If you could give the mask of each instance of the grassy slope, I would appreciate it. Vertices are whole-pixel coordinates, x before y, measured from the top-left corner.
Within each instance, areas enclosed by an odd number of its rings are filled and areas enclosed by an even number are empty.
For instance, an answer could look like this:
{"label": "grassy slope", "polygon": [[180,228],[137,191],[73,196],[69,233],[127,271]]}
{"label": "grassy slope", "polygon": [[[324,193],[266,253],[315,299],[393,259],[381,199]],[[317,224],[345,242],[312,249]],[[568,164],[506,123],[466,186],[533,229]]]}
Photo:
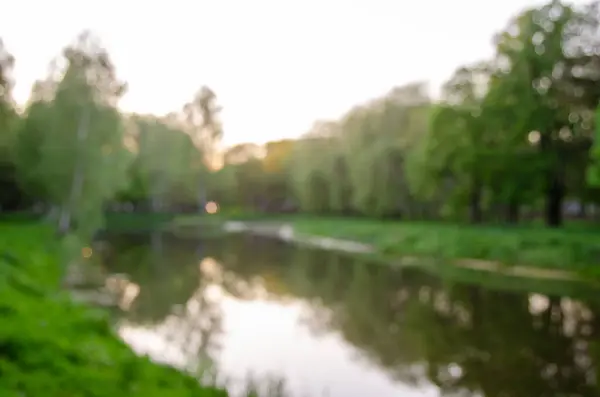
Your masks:
{"label": "grassy slope", "polygon": [[458,225],[454,224],[398,222],[336,218],[310,218],[294,217],[289,220],[297,232],[301,233],[348,239],[371,244],[384,254],[392,256],[430,256],[447,259],[469,258],[496,261],[511,265],[516,264],[590,272],[594,272],[596,265],[600,265],[600,231],[583,228],[569,228],[553,230],[533,226],[527,227],[505,227]]}
{"label": "grassy slope", "polygon": [[35,224],[0,223],[0,385],[0,395],[4,397],[21,396],[72,397],[87,396],[108,397],[131,396],[149,397],[160,396],[176,397],[183,396],[227,396],[223,391],[199,387],[196,380],[173,369],[153,363],[146,358],[136,356],[112,331],[105,312],[73,303],[65,293],[57,290],[59,252],[50,230]]}

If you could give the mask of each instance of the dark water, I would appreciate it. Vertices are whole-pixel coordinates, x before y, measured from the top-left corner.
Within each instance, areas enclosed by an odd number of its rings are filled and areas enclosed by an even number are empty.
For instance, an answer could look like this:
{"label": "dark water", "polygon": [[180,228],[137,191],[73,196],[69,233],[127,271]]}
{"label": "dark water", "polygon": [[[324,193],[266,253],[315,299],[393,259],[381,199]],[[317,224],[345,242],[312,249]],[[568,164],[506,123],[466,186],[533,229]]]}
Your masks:
{"label": "dark water", "polygon": [[[201,363],[212,362],[222,376],[238,382],[250,373],[258,380],[270,376],[283,380],[293,396],[372,397],[472,396],[503,397],[600,396],[595,365],[600,357],[600,302],[593,293],[589,299],[576,287],[563,288],[572,296],[541,294],[526,290],[510,292],[474,284],[445,281],[414,269],[394,269],[323,251],[298,249],[279,242],[255,237],[240,235],[201,242],[163,236],[153,241],[150,237],[120,237],[112,239],[104,255],[104,263],[111,271],[128,274],[130,284],[121,281],[126,310],[118,324],[122,337],[138,351],[151,354],[155,359],[188,368],[196,368]],[[551,287],[560,292],[561,285]]]}

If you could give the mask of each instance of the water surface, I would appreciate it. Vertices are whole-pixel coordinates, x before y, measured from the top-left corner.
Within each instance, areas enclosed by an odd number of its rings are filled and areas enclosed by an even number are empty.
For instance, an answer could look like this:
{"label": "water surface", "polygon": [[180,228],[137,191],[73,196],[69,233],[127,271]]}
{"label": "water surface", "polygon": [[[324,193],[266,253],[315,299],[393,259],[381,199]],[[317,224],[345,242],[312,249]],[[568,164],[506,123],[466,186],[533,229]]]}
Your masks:
{"label": "water surface", "polygon": [[156,236],[112,237],[102,260],[112,272],[127,274],[129,282],[121,282],[124,311],[117,324],[122,338],[141,353],[148,353],[155,359],[196,371],[210,363],[235,386],[251,374],[255,379],[275,378],[283,380],[289,395],[315,397],[325,395],[333,397],[375,396],[384,397],[470,396],[497,397],[598,396],[596,363],[599,356],[600,302],[594,295],[590,298],[576,287],[552,287],[553,293],[540,294],[538,289],[484,287],[477,284],[450,282],[415,269],[396,269],[342,256],[332,252],[296,248],[277,241],[245,235],[238,235],[203,242]]}

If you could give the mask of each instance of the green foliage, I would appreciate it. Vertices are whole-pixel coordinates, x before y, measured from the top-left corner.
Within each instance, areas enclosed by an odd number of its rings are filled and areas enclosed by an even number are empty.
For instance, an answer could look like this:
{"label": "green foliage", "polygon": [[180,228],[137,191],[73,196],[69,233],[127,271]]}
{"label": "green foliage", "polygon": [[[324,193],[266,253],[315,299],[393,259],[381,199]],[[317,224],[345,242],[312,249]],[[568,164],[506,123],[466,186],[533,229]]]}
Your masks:
{"label": "green foliage", "polygon": [[[600,154],[598,133],[600,89],[597,47],[599,19],[597,4],[570,5],[554,0],[516,15],[495,38],[495,53],[490,59],[459,67],[443,87],[440,100],[430,99],[424,83],[407,84],[369,102],[355,106],[339,119],[316,123],[301,140],[268,143],[264,148],[242,144],[224,153],[225,166],[217,171],[217,145],[223,134],[215,92],[204,86],[179,112],[163,117],[122,114],[116,105],[125,90],[105,49],[88,33],[66,48],[49,74],[36,84],[23,114],[16,113],[11,96],[13,59],[0,42],[0,205],[17,208],[36,201],[60,211],[60,222],[71,219],[76,233],[65,240],[74,252],[102,226],[104,208],[114,200],[142,203],[151,201],[157,217],[164,204],[202,208],[204,199],[216,200],[226,212],[261,211],[285,212],[298,209],[307,214],[348,215],[409,220],[450,219],[480,223],[485,221],[515,223],[525,217],[542,218],[549,227],[562,226],[562,204],[570,198],[582,204],[600,204]],[[48,354],[34,358],[58,373],[70,374],[71,366],[89,364],[89,371],[65,380],[80,388],[82,380],[101,391],[100,378],[108,382],[124,367],[113,373],[87,349],[100,348],[98,357],[114,354],[116,364],[138,360],[114,343],[98,348],[94,338],[106,338],[102,331],[67,346],[61,333],[77,339],[69,329],[85,331],[103,324],[87,318],[89,311],[66,303],[65,298],[38,286],[60,277],[59,262],[53,272],[43,255],[24,261],[45,264],[3,273],[7,285],[1,296],[4,307],[10,322],[1,335],[26,353],[22,358],[2,358],[0,370],[9,372],[10,392],[26,387],[58,387],[45,383],[21,385],[34,350],[47,343]],[[552,267],[573,266],[587,273],[598,259],[598,244],[588,235],[535,230],[512,231],[452,226],[380,223],[373,220],[357,225],[349,221],[298,224],[299,230],[372,242],[385,254],[487,259]],[[74,318],[49,327],[50,336],[27,332],[17,335],[18,323],[35,328],[34,319],[44,313]],[[139,371],[141,380],[154,376],[155,365]],[[147,394],[162,387],[147,379],[148,387]],[[76,357],[51,363],[48,357]],[[43,298],[38,309],[33,303],[40,293]],[[357,312],[357,317],[369,318],[369,313]],[[32,395],[39,389],[22,389]],[[36,280],[36,273],[49,272]],[[57,381],[68,395],[68,387]]]}
{"label": "green foliage", "polygon": [[[582,204],[600,204],[599,190],[594,187],[598,165],[588,163],[588,152],[596,163],[598,142],[592,150],[594,122],[591,117],[600,99],[597,56],[591,49],[598,46],[597,27],[600,23],[594,3],[574,6],[558,1],[551,1],[546,4],[528,9],[511,19],[494,40],[495,54],[489,59],[459,67],[442,88],[441,99],[434,101],[427,94],[423,83],[415,83],[395,88],[385,95],[351,109],[341,119],[318,122],[295,144],[284,172],[287,176],[278,182],[277,201],[281,201],[281,192],[303,212],[319,214],[352,214],[376,217],[400,217],[404,219],[444,218],[478,223],[486,221],[515,223],[524,217],[542,217],[548,226],[561,226],[563,219],[562,205],[569,199]],[[240,190],[249,191],[252,197],[259,196],[268,201],[263,182],[265,175],[252,161],[234,165],[246,172],[236,186],[229,180],[215,189],[228,198],[225,204],[254,210],[263,208],[241,197],[237,202],[230,197]],[[233,167],[226,157],[226,167]]]}
{"label": "green foliage", "polygon": [[173,203],[182,202],[194,202],[197,193],[196,182],[202,173],[206,173],[203,163],[202,154],[194,144],[191,137],[184,131],[184,127],[171,122],[167,119],[161,119],[151,116],[136,116],[129,119],[136,140],[137,152],[130,170],[131,175],[129,197],[136,200],[152,197]]}
{"label": "green foliage", "polygon": [[[11,125],[17,125],[17,174],[22,186],[32,196],[69,211],[86,234],[98,227],[100,210],[108,200],[151,202],[157,211],[163,204],[201,208],[205,199],[217,200],[224,207],[266,211],[300,211],[322,214],[348,214],[409,219],[447,218],[472,222],[503,221],[514,223],[527,216],[543,217],[548,226],[561,226],[564,201],[574,200],[582,204],[599,204],[597,147],[592,116],[600,99],[598,64],[591,48],[598,48],[597,27],[600,23],[595,3],[573,6],[555,0],[527,9],[512,18],[494,38],[495,53],[488,59],[459,67],[443,86],[439,100],[429,98],[425,83],[417,82],[394,88],[381,97],[354,107],[339,119],[318,122],[298,141],[271,142],[262,148],[247,143],[224,152],[224,169],[217,170],[217,144],[223,135],[216,95],[209,87],[202,87],[180,111],[164,117],[119,114],[115,106],[124,90],[106,53],[92,37],[85,35],[64,51],[65,69],[55,70],[35,87],[24,118]],[[3,70],[9,70],[13,58],[4,55]],[[79,194],[75,188],[77,179],[86,180]],[[84,144],[77,138],[79,130],[87,130]]]}
{"label": "green foliage", "polygon": [[595,186],[600,186],[600,105],[596,109],[596,124],[594,145],[591,150],[590,155],[591,153],[592,163],[588,171],[588,184]]}
{"label": "green foliage", "polygon": [[0,38],[0,208],[3,209],[13,210],[20,209],[27,204],[27,200],[18,182],[15,161],[16,155],[14,145],[15,138],[14,134],[15,130],[14,126],[18,119],[17,113],[15,112],[12,94],[12,89],[14,82],[12,79],[12,71],[14,64],[14,59],[11,54],[7,51],[2,40]]}
{"label": "green foliage", "polygon": [[[148,358],[136,356],[114,333],[105,312],[73,303],[67,293],[55,290],[60,247],[53,243],[51,230],[37,225],[4,225],[0,226],[0,311],[3,325],[0,330],[0,394],[8,396],[28,395],[63,396],[199,396],[227,396],[226,392],[217,389],[200,387],[195,379],[174,369],[153,363]],[[32,250],[33,245],[40,248]]]}
{"label": "green foliage", "polygon": [[29,105],[17,135],[18,167],[26,188],[33,194],[60,208],[75,220],[78,233],[85,237],[91,236],[102,224],[102,212],[104,203],[126,184],[125,173],[128,158],[123,143],[123,126],[121,117],[115,106],[124,86],[114,78],[114,72],[108,56],[90,36],[82,35],[76,44],[65,49],[63,55],[66,65],[59,78],[53,73],[44,81],[39,84],[44,95]]}
{"label": "green foliage", "polygon": [[332,237],[367,243],[375,246],[382,255],[393,259],[415,256],[426,258],[453,259],[479,259],[498,262],[508,265],[527,265],[537,267],[574,270],[581,273],[598,275],[596,264],[600,249],[597,231],[549,230],[537,227],[506,228],[506,227],[475,226],[467,227],[453,224],[377,222],[372,220],[340,219],[310,219],[292,218],[291,222],[298,233],[303,234]]}

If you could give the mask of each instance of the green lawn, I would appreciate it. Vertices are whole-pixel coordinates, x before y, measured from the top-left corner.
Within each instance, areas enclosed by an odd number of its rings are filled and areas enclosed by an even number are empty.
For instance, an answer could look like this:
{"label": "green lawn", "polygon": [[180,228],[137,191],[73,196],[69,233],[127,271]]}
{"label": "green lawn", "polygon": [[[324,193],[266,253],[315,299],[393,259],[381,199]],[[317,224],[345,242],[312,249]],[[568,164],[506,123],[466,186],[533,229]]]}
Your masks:
{"label": "green lawn", "polygon": [[60,250],[51,230],[41,225],[10,222],[0,224],[0,397],[31,396],[58,397],[113,397],[138,396],[143,397],[226,396],[225,391],[208,388],[200,388],[195,378],[183,374],[171,368],[153,363],[147,358],[136,356],[115,334],[111,328],[106,312],[79,304],[73,303],[66,292],[58,290]]}
{"label": "green lawn", "polygon": [[385,256],[425,256],[446,259],[458,259],[469,258],[496,261],[509,265],[526,265],[587,272],[600,275],[600,229],[583,228],[579,226],[573,228],[549,229],[537,226],[520,227],[480,226],[437,223],[422,223],[340,218],[313,218],[293,217],[288,220],[298,233],[333,237],[352,240],[370,244]]}

